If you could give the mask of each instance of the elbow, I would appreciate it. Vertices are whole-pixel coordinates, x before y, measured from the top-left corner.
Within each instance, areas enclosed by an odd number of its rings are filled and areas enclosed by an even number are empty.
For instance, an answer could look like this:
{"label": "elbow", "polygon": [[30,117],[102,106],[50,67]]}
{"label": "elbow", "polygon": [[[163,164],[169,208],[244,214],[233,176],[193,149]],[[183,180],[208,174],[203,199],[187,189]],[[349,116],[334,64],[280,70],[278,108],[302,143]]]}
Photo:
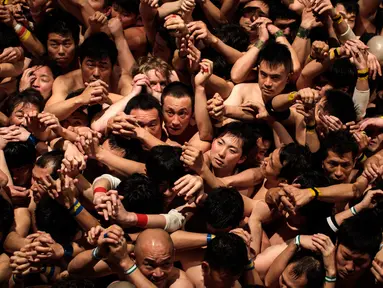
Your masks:
{"label": "elbow", "polygon": [[106,128],[102,126],[104,125],[100,125],[102,124],[100,123],[96,121],[97,122],[93,122],[90,127],[92,130],[103,134],[103,133],[105,129]]}
{"label": "elbow", "polygon": [[236,84],[242,83],[244,81],[243,77],[240,77],[240,75],[238,75],[237,71],[233,70],[232,70],[230,75],[231,77],[232,82],[234,82]]}
{"label": "elbow", "polygon": [[6,174],[1,170],[0,171],[0,188],[3,188],[7,186],[8,182],[8,178]]}

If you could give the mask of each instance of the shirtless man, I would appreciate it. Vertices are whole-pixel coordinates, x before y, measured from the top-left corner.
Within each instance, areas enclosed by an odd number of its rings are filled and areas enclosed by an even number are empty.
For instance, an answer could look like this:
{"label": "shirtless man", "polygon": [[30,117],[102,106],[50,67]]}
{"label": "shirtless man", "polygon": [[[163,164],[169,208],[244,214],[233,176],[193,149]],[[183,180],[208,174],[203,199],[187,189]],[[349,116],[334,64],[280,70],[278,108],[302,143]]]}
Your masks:
{"label": "shirtless man", "polygon": [[[104,34],[100,33],[91,36],[84,41],[80,48],[80,69],[71,72],[56,79],[53,85],[52,95],[46,105],[45,111],[55,114],[60,120],[64,120],[80,107],[86,105],[102,104],[104,103],[111,104],[121,99],[121,96],[107,92],[110,91],[116,91],[116,83],[112,83],[112,75],[113,67],[117,60],[117,51],[115,43]],[[66,100],[68,93],[84,88],[86,89],[79,95],[70,99]]]}

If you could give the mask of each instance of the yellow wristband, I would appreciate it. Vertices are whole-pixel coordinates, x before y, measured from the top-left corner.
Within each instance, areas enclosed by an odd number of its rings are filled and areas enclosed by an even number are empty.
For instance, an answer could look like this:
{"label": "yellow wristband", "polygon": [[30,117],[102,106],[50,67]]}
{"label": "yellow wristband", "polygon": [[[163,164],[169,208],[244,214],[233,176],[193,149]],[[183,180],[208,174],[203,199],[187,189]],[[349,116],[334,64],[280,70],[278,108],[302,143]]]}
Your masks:
{"label": "yellow wristband", "polygon": [[334,50],[336,49],[330,49],[329,56],[330,54],[330,60],[336,59],[335,58],[335,54]]}
{"label": "yellow wristband", "polygon": [[367,76],[363,76],[365,77],[358,77],[358,80],[368,80],[369,77]]}
{"label": "yellow wristband", "polygon": [[363,69],[357,70],[358,74],[364,74],[369,72],[369,70],[370,69],[367,68]]}
{"label": "yellow wristband", "polygon": [[339,24],[343,21],[343,17],[341,16],[337,21],[336,19],[336,23]]}
{"label": "yellow wristband", "polygon": [[289,92],[288,99],[289,103],[290,102],[295,100],[295,95],[296,97],[297,92],[291,92],[290,94]]}
{"label": "yellow wristband", "polygon": [[26,41],[31,35],[31,33],[28,29],[20,38],[20,39],[22,42]]}
{"label": "yellow wristband", "polygon": [[317,188],[313,187],[314,188],[309,188],[309,190],[314,198],[315,199],[319,196],[321,195],[321,191]]}

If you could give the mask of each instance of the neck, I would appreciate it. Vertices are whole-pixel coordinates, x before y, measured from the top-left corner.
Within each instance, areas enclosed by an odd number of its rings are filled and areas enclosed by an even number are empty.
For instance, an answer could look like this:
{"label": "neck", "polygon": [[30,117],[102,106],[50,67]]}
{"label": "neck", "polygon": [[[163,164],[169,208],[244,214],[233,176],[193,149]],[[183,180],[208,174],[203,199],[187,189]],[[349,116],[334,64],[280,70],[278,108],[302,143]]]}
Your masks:
{"label": "neck", "polygon": [[234,174],[235,168],[234,169],[222,168],[216,168],[212,167],[214,168],[212,169],[215,176],[221,178],[230,176]]}

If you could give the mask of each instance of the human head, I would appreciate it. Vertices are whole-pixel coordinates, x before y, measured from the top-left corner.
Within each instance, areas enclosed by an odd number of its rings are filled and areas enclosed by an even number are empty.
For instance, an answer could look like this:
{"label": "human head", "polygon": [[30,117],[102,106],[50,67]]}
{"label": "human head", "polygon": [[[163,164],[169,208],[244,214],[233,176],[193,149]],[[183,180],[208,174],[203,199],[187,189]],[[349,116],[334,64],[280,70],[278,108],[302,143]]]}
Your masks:
{"label": "human head", "polygon": [[160,101],[162,92],[166,85],[171,82],[172,68],[171,66],[161,59],[157,57],[150,56],[147,56],[139,58],[137,65],[133,68],[132,73],[133,76],[140,74],[145,74],[149,79],[150,84],[152,91],[153,96]]}
{"label": "human head", "polygon": [[359,5],[357,1],[355,0],[335,0],[334,7],[336,12],[342,15],[343,19],[347,23],[351,30],[353,30],[355,26],[356,18],[359,12]]}
{"label": "human head", "polygon": [[29,88],[21,92],[8,98],[8,99],[5,105],[5,114],[9,117],[9,121],[10,125],[15,125],[19,126],[22,125],[26,125],[26,120],[24,115],[29,113],[34,112],[40,113],[44,108],[44,99],[41,95],[40,92],[32,88]]}
{"label": "human head", "polygon": [[353,93],[356,83],[357,79],[357,67],[346,58],[341,58],[335,60],[331,66],[326,74],[328,83],[322,87],[320,93],[323,98],[327,90],[332,89],[337,89],[346,93],[351,94]]}
{"label": "human head", "polygon": [[82,74],[83,83],[90,83],[100,79],[110,85],[111,76],[112,76],[113,67],[117,60],[117,56],[118,52],[114,41],[109,38],[106,34],[101,32],[99,33],[93,34],[84,40],[80,47],[79,52],[80,66]]}
{"label": "human head", "polygon": [[269,6],[267,2],[262,0],[254,0],[246,3],[243,7],[238,10],[238,15],[240,16],[239,20],[239,24],[250,34],[256,34],[255,30],[251,29],[250,25],[257,19],[260,17],[268,17],[269,15]]}
{"label": "human head", "polygon": [[346,219],[341,225],[337,233],[337,240],[336,263],[338,276],[342,279],[355,281],[370,267],[372,259],[375,257],[382,239],[381,227],[377,224],[379,220],[372,209],[367,211],[363,211],[359,214],[353,217]]}
{"label": "human head", "polygon": [[162,133],[162,118],[163,120],[162,110],[161,106],[158,100],[149,94],[145,93],[141,93],[141,94],[131,99],[126,106],[124,112],[125,114],[133,116],[138,120],[138,124],[147,131],[158,139],[161,139]]}
{"label": "human head", "polygon": [[291,143],[280,148],[275,149],[264,161],[261,167],[264,171],[266,178],[275,179],[279,179],[287,181],[288,183],[292,183],[296,177],[306,171],[310,168],[310,162],[311,154],[307,147],[295,143]]}
{"label": "human head", "polygon": [[74,63],[76,54],[76,50],[79,43],[79,39],[80,31],[79,25],[76,19],[71,15],[65,12],[60,11],[56,11],[47,17],[44,21],[42,26],[46,31],[46,35],[44,36],[46,40],[46,45],[49,59],[53,60],[61,69],[66,69]]}
{"label": "human head", "polygon": [[273,1],[270,8],[270,20],[272,20],[274,25],[278,27],[289,41],[291,43],[295,36],[299,25],[298,16],[295,12],[289,9],[281,2]]}
{"label": "human head", "polygon": [[225,125],[218,130],[218,135],[213,141],[212,146],[210,151],[210,155],[211,161],[213,168],[218,169],[231,173],[235,168],[239,164],[243,163],[246,159],[247,154],[251,148],[254,144],[254,141],[252,141],[253,134],[250,125],[245,123],[235,121],[237,122],[232,122]]}
{"label": "human head", "polygon": [[169,275],[173,268],[174,258],[174,246],[172,240],[167,232],[161,229],[146,229],[138,235],[134,249],[134,255],[136,260],[136,264],[143,275],[158,287],[163,288]]}
{"label": "human head", "polygon": [[3,242],[8,234],[12,225],[14,222],[14,210],[12,204],[5,199],[1,194],[0,197],[0,243],[4,243]]}
{"label": "human head", "polygon": [[285,88],[289,80],[289,77],[292,71],[292,63],[291,54],[286,45],[278,43],[273,40],[268,40],[262,48],[259,54],[258,59],[259,66],[258,67],[258,81],[261,92],[264,99],[267,102],[275,96],[280,94]]}
{"label": "human head", "polygon": [[182,152],[182,148],[166,145],[160,145],[154,147],[150,150],[149,154],[146,160],[146,170],[148,177],[156,183],[160,187],[160,191],[167,197],[171,199],[169,201],[175,197],[175,194],[172,189],[174,185],[174,182],[186,174],[185,167],[184,169],[183,163],[180,159]]}
{"label": "human head", "polygon": [[170,135],[181,135],[189,125],[193,114],[194,108],[194,94],[191,88],[185,84],[179,81],[168,84],[165,88],[161,96],[161,100],[163,112],[164,121],[166,129]]}
{"label": "human head", "polygon": [[[32,171],[32,186],[37,186],[37,184],[44,185],[43,178],[49,175],[55,180],[59,178],[58,170],[60,169],[62,161],[64,157],[64,153],[62,151],[54,150],[45,153],[37,159]],[[37,203],[45,194],[45,191],[41,189],[36,189],[38,190],[34,190],[34,198]]]}
{"label": "human head", "polygon": [[43,197],[37,204],[35,212],[36,221],[36,225],[39,231],[43,231],[50,234],[54,240],[62,245],[66,245],[71,244],[75,235],[78,231],[79,226],[74,218],[66,207],[60,204],[56,200],[49,197]]}
{"label": "human head", "polygon": [[367,45],[369,48],[369,52],[376,56],[381,66],[382,64],[383,66],[383,36],[379,36],[381,35],[371,38],[368,42]]}
{"label": "human head", "polygon": [[340,130],[335,132],[330,132],[324,140],[323,143],[323,159],[322,166],[326,175],[332,180],[336,183],[346,183],[355,165],[358,152],[359,149],[356,141],[352,134],[347,130]]}
{"label": "human head", "polygon": [[325,271],[324,267],[323,262],[320,257],[316,254],[304,251],[296,253],[279,278],[279,283],[280,287],[287,287],[302,288],[309,287],[318,288],[323,287],[323,284],[325,276]]}
{"label": "human head", "polygon": [[240,222],[243,218],[244,210],[244,203],[240,193],[234,188],[220,187],[212,190],[208,195],[204,203],[202,210],[208,229],[210,233],[227,232],[233,229],[238,227]]}
{"label": "human head", "polygon": [[116,17],[120,19],[122,24],[123,29],[129,28],[130,27],[136,24],[137,18],[139,15],[139,6],[140,2],[136,0],[115,0],[111,1],[112,5],[111,10],[111,15],[114,19]]}
{"label": "human head", "polygon": [[[90,113],[85,113],[85,111],[84,106],[80,107],[72,113],[69,117],[62,121],[61,122],[61,123],[64,128],[68,128],[70,126],[75,127],[79,127],[83,126],[88,127],[91,120],[91,116]],[[66,99],[70,99],[75,97],[81,94],[84,90],[84,88],[82,88],[69,93]],[[88,106],[88,111],[86,112],[89,112],[89,108],[94,106]]]}
{"label": "human head", "polygon": [[247,256],[247,250],[246,245],[242,239],[242,238],[232,233],[226,233],[217,236],[209,242],[205,251],[204,260],[201,265],[203,274],[204,286],[208,288],[228,288],[234,286],[235,281],[237,281],[243,272],[248,261]]}
{"label": "human head", "polygon": [[122,180],[117,188],[118,194],[125,197],[121,201],[125,209],[125,210],[136,213],[147,214],[158,214],[162,212],[163,208],[163,196],[160,192],[158,188],[146,175],[138,174],[133,174],[126,179]]}
{"label": "human head", "polygon": [[14,185],[19,186],[28,186],[30,183],[32,175],[32,170],[34,163],[36,159],[36,151],[34,145],[28,141],[26,142],[9,142],[6,146],[4,150],[5,159],[8,167],[10,171]]}
{"label": "human head", "polygon": [[[35,80],[32,81],[32,88],[40,92],[41,96],[43,97],[45,101],[51,96],[53,83],[55,78],[51,67],[46,64],[42,64],[42,67],[39,68],[35,70],[32,74],[35,79]],[[30,68],[36,68],[36,66],[41,66],[39,65],[35,65]]]}

